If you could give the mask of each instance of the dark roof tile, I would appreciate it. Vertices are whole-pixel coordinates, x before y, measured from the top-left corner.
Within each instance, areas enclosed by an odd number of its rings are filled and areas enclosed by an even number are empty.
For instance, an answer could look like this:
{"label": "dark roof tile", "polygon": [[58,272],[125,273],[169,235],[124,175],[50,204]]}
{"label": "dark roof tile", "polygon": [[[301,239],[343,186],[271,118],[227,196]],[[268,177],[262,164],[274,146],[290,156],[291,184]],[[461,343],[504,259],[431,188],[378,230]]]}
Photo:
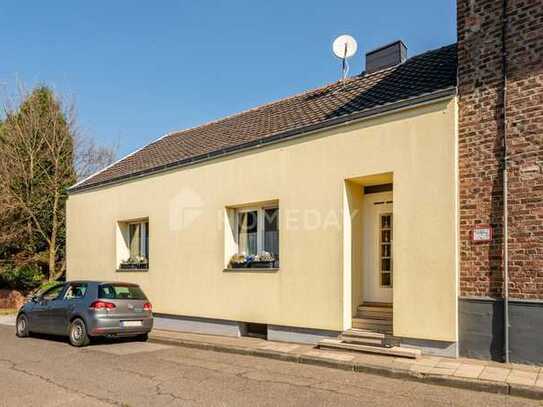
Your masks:
{"label": "dark roof tile", "polygon": [[312,90],[193,128],[168,134],[74,186],[72,190],[83,189],[171,166],[195,157],[199,157],[226,149],[233,150],[248,143],[266,139],[282,133],[325,122],[329,120],[423,95],[430,94],[456,86],[456,45],[452,44],[411,58],[403,64],[367,75],[363,74],[347,79],[344,83],[338,82]]}

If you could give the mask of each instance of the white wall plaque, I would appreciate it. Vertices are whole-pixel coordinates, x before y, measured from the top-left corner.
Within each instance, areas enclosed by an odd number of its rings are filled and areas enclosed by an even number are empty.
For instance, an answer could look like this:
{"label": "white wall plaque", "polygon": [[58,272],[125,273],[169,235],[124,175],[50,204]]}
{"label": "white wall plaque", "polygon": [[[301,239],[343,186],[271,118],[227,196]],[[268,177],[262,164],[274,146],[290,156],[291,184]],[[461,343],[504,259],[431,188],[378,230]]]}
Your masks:
{"label": "white wall plaque", "polygon": [[476,225],[472,231],[472,241],[477,242],[490,242],[492,239],[493,233],[492,226],[490,225]]}

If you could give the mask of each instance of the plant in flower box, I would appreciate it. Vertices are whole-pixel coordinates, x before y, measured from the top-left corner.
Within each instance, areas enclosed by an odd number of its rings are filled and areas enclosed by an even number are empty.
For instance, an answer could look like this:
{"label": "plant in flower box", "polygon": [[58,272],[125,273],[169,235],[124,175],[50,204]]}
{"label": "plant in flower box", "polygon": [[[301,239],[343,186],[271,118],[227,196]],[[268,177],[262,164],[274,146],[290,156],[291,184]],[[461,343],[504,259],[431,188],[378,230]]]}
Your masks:
{"label": "plant in flower box", "polygon": [[121,261],[120,268],[123,269],[147,269],[148,267],[148,259],[142,256],[137,256],[135,257],[130,257],[129,259]]}
{"label": "plant in flower box", "polygon": [[250,266],[248,267],[259,268],[273,268],[275,260],[274,256],[271,253],[264,251],[261,252],[256,256],[254,256],[254,258],[251,263],[250,261]]}
{"label": "plant in flower box", "polygon": [[230,260],[229,265],[230,268],[246,268],[248,263],[247,260],[247,256],[243,253],[240,253],[233,255]]}

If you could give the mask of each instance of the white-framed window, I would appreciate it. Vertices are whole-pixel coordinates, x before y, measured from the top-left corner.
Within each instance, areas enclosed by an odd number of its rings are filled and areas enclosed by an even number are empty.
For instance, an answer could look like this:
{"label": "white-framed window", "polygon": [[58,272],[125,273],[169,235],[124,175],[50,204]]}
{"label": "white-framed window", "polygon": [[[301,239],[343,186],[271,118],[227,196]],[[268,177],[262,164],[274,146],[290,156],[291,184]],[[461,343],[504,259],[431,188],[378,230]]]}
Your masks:
{"label": "white-framed window", "polygon": [[129,251],[131,259],[148,259],[149,249],[149,221],[144,221],[142,222],[134,222],[128,224],[129,232]]}
{"label": "white-framed window", "polygon": [[140,219],[138,220],[118,222],[118,247],[117,245],[119,270],[141,270],[146,271],[149,267],[149,219]]}
{"label": "white-framed window", "polygon": [[261,266],[266,262],[270,267],[279,267],[279,208],[276,203],[275,205],[267,205],[237,208],[234,209],[234,223],[233,231],[235,247],[235,254],[239,257],[245,256],[249,261],[244,265],[248,267],[256,267]]}

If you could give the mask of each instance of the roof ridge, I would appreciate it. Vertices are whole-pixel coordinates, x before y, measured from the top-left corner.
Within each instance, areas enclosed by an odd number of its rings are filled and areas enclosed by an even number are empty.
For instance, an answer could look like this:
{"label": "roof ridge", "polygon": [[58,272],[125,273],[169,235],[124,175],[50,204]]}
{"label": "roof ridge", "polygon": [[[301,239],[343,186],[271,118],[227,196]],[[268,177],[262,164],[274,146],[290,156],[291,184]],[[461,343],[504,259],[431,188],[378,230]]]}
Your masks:
{"label": "roof ridge", "polygon": [[[234,113],[193,126],[178,130],[174,130],[170,131],[163,136],[153,141],[142,148],[149,146],[165,138],[181,135],[185,132],[215,124],[241,115],[277,104],[315,92],[322,91],[326,89],[342,83],[342,80],[338,80],[321,86],[303,91],[292,95],[287,96],[250,108]],[[374,72],[368,73],[363,72],[354,76],[345,79],[343,85],[353,82],[362,78],[369,78],[378,74],[393,70],[408,61],[424,56],[426,54],[434,52],[456,45],[456,43],[451,44],[430,50],[425,51],[422,53],[410,57],[400,64],[385,68]]]}
{"label": "roof ridge", "polygon": [[[339,83],[341,81],[337,81],[326,84],[320,87],[314,88],[292,95],[284,97],[244,110],[224,116],[220,118],[214,119],[195,126],[183,129],[173,131],[169,132],[168,136],[172,136],[180,134],[184,132],[198,128],[205,127],[223,121],[257,110],[292,99],[317,91],[321,91],[327,88]],[[348,79],[353,80],[354,76]]]}

